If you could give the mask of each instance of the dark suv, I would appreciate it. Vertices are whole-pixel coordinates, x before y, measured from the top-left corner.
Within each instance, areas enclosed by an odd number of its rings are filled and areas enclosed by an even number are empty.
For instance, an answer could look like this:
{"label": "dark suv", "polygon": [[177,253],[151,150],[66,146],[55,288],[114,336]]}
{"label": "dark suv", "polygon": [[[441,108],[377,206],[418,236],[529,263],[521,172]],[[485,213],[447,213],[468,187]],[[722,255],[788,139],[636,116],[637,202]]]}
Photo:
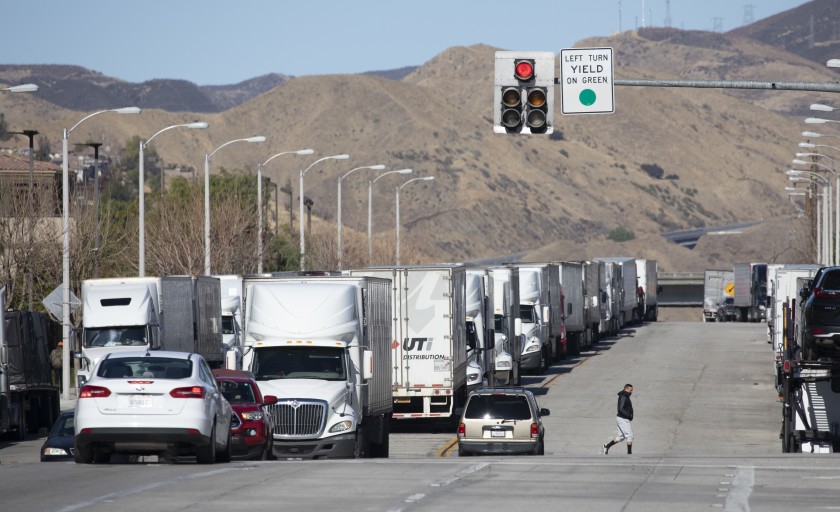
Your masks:
{"label": "dark suv", "polygon": [[814,279],[812,287],[804,289],[802,297],[804,301],[802,316],[803,321],[802,336],[803,360],[814,360],[826,358],[840,360],[840,267],[826,267],[819,270]]}
{"label": "dark suv", "polygon": [[733,321],[738,321],[739,311],[734,305],[734,297],[727,297],[722,300],[718,306],[716,313],[716,319],[718,322]]}

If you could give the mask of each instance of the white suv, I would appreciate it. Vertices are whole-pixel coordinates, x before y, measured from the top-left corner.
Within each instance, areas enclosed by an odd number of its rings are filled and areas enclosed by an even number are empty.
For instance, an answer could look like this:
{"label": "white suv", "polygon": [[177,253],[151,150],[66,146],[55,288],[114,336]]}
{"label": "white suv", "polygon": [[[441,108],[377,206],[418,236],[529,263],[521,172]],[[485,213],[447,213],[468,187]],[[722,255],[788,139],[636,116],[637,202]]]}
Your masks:
{"label": "white suv", "polygon": [[108,354],[99,361],[87,383],[80,389],[75,414],[75,462],[80,463],[108,463],[111,453],[155,454],[165,459],[183,455],[195,455],[199,463],[231,460],[231,407],[219,391],[215,380],[205,360],[195,353],[159,351],[131,351]]}

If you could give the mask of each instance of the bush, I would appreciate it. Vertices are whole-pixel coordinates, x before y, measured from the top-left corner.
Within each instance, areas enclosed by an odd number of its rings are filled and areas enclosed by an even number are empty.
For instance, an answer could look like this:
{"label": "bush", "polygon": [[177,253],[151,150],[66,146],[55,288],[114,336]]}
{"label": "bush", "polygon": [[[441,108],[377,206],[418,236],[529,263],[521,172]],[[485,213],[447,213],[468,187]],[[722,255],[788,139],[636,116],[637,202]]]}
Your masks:
{"label": "bush", "polygon": [[619,242],[623,242],[635,239],[635,234],[630,230],[623,227],[617,227],[611,231],[607,236],[608,239],[614,241]]}

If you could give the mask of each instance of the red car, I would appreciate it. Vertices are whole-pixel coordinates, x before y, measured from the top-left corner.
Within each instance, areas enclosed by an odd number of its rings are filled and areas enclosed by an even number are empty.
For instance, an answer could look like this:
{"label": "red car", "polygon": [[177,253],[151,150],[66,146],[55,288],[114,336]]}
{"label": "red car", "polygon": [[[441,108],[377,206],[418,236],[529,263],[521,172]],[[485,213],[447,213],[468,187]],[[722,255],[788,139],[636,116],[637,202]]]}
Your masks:
{"label": "red car", "polygon": [[266,405],[271,405],[277,403],[277,397],[269,395],[263,396],[251,372],[222,369],[212,370],[220,390],[232,407],[234,415],[231,422],[232,446],[232,452],[233,458],[266,460],[272,458],[273,438],[273,424],[270,416],[262,407]]}

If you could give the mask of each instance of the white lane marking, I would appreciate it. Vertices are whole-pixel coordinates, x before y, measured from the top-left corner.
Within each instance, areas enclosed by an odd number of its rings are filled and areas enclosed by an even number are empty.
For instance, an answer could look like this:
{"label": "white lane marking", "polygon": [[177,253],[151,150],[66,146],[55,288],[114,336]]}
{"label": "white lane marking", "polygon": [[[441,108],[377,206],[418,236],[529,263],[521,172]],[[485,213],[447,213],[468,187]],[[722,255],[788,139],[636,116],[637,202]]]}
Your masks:
{"label": "white lane marking", "polygon": [[112,493],[92,499],[88,501],[69,505],[57,510],[56,512],[69,512],[92,506],[104,502],[110,503],[122,498],[167,485],[170,485],[185,481],[207,477],[242,469],[238,467],[227,468],[178,477],[164,481],[154,482],[120,492]]}
{"label": "white lane marking", "polygon": [[755,468],[751,466],[749,467],[739,467],[737,468],[725,502],[725,510],[728,512],[749,512],[749,499],[755,483]]}
{"label": "white lane marking", "polygon": [[407,503],[414,503],[421,500],[425,497],[425,494],[419,493],[407,497],[404,501]]}
{"label": "white lane marking", "polygon": [[441,487],[446,486],[477,471],[478,471],[489,465],[489,463],[481,463],[472,465],[465,469],[456,473],[448,478],[442,480],[431,484],[432,487]]}

